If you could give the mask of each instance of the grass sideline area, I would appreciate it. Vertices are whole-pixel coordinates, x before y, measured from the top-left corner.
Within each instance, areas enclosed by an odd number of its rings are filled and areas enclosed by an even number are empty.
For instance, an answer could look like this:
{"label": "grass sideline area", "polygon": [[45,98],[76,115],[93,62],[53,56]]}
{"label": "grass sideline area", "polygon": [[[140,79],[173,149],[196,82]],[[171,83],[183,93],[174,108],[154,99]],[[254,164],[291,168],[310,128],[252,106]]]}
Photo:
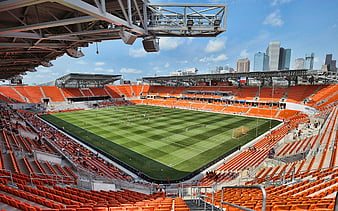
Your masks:
{"label": "grass sideline area", "polygon": [[[232,149],[240,145],[243,145],[273,127],[279,124],[279,121],[266,119],[206,112],[145,105],[134,105],[128,106],[59,113],[43,115],[42,117],[71,133],[81,138],[87,142],[99,148],[140,171],[149,176],[161,180],[181,178],[221,156]],[[247,127],[248,131],[246,135],[237,139],[232,138],[233,130],[239,127]]]}

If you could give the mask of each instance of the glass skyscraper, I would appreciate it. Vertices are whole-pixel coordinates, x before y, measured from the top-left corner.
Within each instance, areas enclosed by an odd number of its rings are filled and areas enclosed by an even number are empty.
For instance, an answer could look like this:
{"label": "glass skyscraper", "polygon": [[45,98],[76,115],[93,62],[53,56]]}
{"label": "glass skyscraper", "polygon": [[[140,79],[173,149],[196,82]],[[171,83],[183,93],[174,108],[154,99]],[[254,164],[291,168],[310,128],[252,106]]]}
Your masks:
{"label": "glass skyscraper", "polygon": [[284,52],[285,57],[284,58],[284,70],[288,70],[290,69],[291,57],[291,49],[285,49]]}
{"label": "glass skyscraper", "polygon": [[290,68],[291,51],[291,49],[287,49],[281,48],[280,49],[279,61],[278,70],[289,70]]}
{"label": "glass skyscraper", "polygon": [[277,71],[279,66],[280,48],[280,42],[270,42],[268,47],[266,51],[266,53],[269,57],[269,70],[272,71]]}
{"label": "glass skyscraper", "polygon": [[269,58],[265,53],[261,52],[257,52],[254,56],[254,65],[253,70],[256,71],[265,71],[269,69]]}

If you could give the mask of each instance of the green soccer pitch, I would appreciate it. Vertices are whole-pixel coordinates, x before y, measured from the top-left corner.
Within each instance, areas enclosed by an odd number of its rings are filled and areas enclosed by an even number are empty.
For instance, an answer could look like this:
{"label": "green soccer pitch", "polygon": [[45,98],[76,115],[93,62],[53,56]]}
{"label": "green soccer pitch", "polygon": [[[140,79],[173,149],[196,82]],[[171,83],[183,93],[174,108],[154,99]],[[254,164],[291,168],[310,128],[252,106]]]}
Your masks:
{"label": "green soccer pitch", "polygon": [[[80,111],[57,113],[50,115],[43,115],[44,118],[89,143],[99,148],[147,175],[153,178],[163,180],[168,178],[173,179],[179,179],[214,160],[221,156],[230,150],[240,145],[243,145],[277,125],[280,121],[274,120],[223,114],[171,108],[145,105],[134,105],[130,106],[115,107],[100,109],[95,109]],[[234,129],[241,127],[249,128],[247,134],[239,138],[233,138]]]}

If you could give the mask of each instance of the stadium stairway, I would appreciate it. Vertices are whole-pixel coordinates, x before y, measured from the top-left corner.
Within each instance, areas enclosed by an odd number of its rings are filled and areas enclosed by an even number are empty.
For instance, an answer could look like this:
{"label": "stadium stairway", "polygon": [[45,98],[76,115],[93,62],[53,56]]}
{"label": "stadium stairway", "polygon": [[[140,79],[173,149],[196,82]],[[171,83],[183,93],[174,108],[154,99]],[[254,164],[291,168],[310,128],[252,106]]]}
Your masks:
{"label": "stadium stairway", "polygon": [[[194,200],[185,200],[186,203],[188,207],[191,211],[201,211],[203,210],[210,211],[212,210],[212,206],[208,203],[205,203],[201,202],[199,206],[198,203]],[[216,208],[215,206],[213,210],[222,210],[220,209]]]}

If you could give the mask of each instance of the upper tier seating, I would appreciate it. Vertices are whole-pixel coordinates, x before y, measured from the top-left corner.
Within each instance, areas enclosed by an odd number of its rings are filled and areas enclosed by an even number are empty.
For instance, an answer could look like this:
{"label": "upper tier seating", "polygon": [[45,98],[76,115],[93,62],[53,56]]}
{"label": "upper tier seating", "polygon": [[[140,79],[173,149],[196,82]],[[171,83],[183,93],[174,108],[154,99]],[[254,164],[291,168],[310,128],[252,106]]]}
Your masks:
{"label": "upper tier seating", "polygon": [[287,102],[299,103],[301,104],[307,98],[308,98],[317,91],[320,87],[319,85],[299,85],[295,86],[291,86],[288,91],[287,96]]}
{"label": "upper tier seating", "polygon": [[42,102],[42,98],[44,98],[43,93],[41,91],[41,87],[37,86],[27,86],[25,87],[15,87],[16,90],[23,96],[28,99],[27,101],[31,103],[40,103]]}
{"label": "upper tier seating", "polygon": [[259,91],[259,101],[276,101],[276,102],[280,101],[280,99],[284,97],[287,90],[287,87],[261,87]]}
{"label": "upper tier seating", "polygon": [[85,96],[81,93],[80,89],[76,88],[61,88],[62,93],[63,91],[64,96],[68,98],[77,97],[81,97]]}
{"label": "upper tier seating", "polygon": [[46,98],[51,98],[49,99],[53,102],[64,102],[65,100],[64,96],[61,94],[63,93],[61,93],[59,88],[55,86],[41,86],[42,89],[44,93]]}
{"label": "upper tier seating", "polygon": [[20,92],[19,94],[13,87],[0,86],[0,93],[4,94],[3,95],[8,97],[20,103],[23,102],[27,102],[24,98],[20,96]]}

